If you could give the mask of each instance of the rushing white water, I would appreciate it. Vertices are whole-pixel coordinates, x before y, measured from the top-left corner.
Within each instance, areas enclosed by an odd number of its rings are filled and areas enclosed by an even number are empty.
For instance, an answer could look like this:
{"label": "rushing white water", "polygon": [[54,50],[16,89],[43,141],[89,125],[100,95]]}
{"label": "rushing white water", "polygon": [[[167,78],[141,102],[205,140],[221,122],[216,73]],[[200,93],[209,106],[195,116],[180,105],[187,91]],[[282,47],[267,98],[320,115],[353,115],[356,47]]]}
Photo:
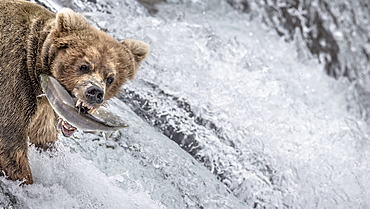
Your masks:
{"label": "rushing white water", "polygon": [[[94,24],[121,40],[128,37],[143,40],[151,44],[151,54],[140,69],[136,80],[126,85],[119,98],[136,100],[128,105],[116,98],[111,101],[109,108],[129,124],[129,128],[121,131],[108,140],[96,135],[79,133],[73,138],[61,138],[57,151],[40,153],[31,148],[29,156],[35,181],[34,185],[19,188],[17,183],[1,179],[3,192],[0,196],[1,205],[24,208],[204,208],[370,208],[370,156],[367,124],[348,113],[345,94],[347,86],[327,76],[322,66],[316,62],[302,46],[301,38],[298,34],[290,45],[255,21],[249,21],[248,16],[237,12],[223,1],[174,1],[157,5],[158,12],[152,16],[135,0],[90,3],[83,1],[68,2],[62,1],[49,1],[46,5],[53,7],[69,6],[84,13]],[[160,132],[174,139],[176,134],[182,134],[182,144],[187,144],[194,158]],[[141,119],[129,107],[142,112]]]}

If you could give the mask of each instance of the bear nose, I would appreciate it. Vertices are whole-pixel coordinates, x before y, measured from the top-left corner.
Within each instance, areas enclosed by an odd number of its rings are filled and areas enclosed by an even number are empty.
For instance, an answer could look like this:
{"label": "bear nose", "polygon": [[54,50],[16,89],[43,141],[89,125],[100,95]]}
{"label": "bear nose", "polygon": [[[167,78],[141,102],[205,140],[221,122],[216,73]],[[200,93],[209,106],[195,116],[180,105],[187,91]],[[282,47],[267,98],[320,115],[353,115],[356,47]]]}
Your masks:
{"label": "bear nose", "polygon": [[96,104],[94,103],[101,104],[103,101],[104,97],[104,93],[100,88],[95,86],[90,86],[92,87],[87,88],[85,92],[85,95],[87,99],[90,104]]}

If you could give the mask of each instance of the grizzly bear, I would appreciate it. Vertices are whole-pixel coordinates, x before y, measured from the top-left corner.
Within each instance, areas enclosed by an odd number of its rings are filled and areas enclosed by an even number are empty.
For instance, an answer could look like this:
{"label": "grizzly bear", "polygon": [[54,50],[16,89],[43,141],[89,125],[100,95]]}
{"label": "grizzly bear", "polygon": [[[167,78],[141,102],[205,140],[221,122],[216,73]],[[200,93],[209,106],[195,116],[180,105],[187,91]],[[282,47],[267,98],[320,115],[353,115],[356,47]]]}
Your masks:
{"label": "grizzly bear", "polygon": [[[56,14],[36,4],[24,1],[10,0],[0,0],[0,138],[0,167],[1,173],[10,179],[23,181],[23,184],[32,184],[33,180],[27,156],[29,142],[41,149],[48,149],[56,142],[58,133],[57,126],[59,118],[43,95],[40,84],[40,74],[48,74],[57,79],[75,99],[77,107],[82,111],[90,113],[118,92],[122,84],[134,77],[139,65],[147,55],[149,48],[147,44],[137,40],[127,39],[120,43],[105,33],[94,28],[79,14],[65,8]],[[75,129],[64,120],[61,126],[61,132],[66,136],[72,135]]]}

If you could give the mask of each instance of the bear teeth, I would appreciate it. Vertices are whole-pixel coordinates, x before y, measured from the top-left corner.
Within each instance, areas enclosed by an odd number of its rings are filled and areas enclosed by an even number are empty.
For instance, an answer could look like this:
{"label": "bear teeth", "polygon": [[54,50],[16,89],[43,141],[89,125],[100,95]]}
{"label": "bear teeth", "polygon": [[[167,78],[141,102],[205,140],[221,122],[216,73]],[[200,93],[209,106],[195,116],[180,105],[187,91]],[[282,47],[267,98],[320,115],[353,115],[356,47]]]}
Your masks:
{"label": "bear teeth", "polygon": [[96,108],[91,107],[93,108],[89,109],[88,113],[91,115],[96,111]]}
{"label": "bear teeth", "polygon": [[77,101],[75,106],[78,107],[81,105],[82,101],[83,100],[78,99],[78,101]]}
{"label": "bear teeth", "polygon": [[81,110],[83,108],[85,110],[84,113],[93,114],[95,112],[96,108],[93,107],[89,104],[84,102],[80,99],[77,100],[79,101],[77,101],[75,106]]}

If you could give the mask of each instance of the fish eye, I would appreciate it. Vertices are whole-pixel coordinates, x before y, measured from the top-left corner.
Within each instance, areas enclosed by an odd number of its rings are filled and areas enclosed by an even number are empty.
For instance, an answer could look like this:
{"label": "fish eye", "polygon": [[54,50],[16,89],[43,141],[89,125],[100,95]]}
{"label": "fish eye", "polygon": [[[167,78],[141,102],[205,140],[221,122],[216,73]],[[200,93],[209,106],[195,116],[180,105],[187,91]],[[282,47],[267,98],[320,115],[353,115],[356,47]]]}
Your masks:
{"label": "fish eye", "polygon": [[84,64],[79,67],[79,68],[81,72],[85,73],[89,73],[90,69],[90,67],[88,65]]}
{"label": "fish eye", "polygon": [[108,85],[112,84],[114,80],[114,78],[112,77],[108,77],[106,82],[107,82]]}

